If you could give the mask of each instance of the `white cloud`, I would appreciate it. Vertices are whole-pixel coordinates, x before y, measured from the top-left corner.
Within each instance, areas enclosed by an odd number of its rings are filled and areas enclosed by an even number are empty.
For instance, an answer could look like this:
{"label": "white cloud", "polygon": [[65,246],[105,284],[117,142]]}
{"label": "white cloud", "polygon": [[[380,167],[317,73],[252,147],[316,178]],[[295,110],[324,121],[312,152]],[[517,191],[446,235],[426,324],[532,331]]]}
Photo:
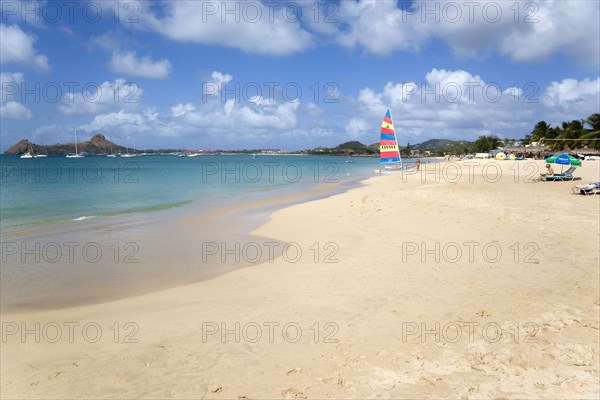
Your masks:
{"label": "white cloud", "polygon": [[171,115],[174,117],[180,117],[184,115],[189,112],[196,110],[196,107],[194,106],[190,103],[183,104],[183,102],[171,107]]}
{"label": "white cloud", "polygon": [[552,115],[552,121],[559,122],[559,121],[584,118],[600,110],[600,77],[594,80],[586,79],[579,81],[570,77],[559,82],[553,81],[545,90],[542,97],[542,103],[546,108],[554,110],[554,115]]}
{"label": "white cloud", "polygon": [[[291,14],[287,16],[281,9],[281,4],[273,2],[268,6],[260,2],[255,2],[171,1],[162,3],[162,16],[157,16],[149,6],[142,5],[136,15],[140,21],[140,27],[161,33],[173,40],[237,48],[249,53],[277,55],[287,55],[303,51],[312,45],[312,37]],[[229,14],[226,10],[235,10]],[[273,9],[273,5],[279,9]]]}
{"label": "white cloud", "polygon": [[417,50],[427,37],[428,33],[425,25],[418,23],[416,19],[407,17],[405,12],[398,9],[395,2],[389,1],[382,1],[362,0],[357,2],[351,1],[340,1],[339,16],[346,28],[341,28],[336,37],[336,41],[341,45],[347,47],[363,47],[370,52],[382,56],[397,50]]}
{"label": "white cloud", "polygon": [[[522,13],[519,18],[531,20],[531,23],[520,24],[504,34],[502,38],[500,47],[503,52],[518,61],[534,62],[543,60],[558,52],[562,52],[582,63],[598,63],[600,48],[600,9],[597,2],[581,0],[565,1],[555,1],[547,0],[533,3],[525,2],[520,4]],[[510,2],[505,5],[509,6]]]}
{"label": "white cloud", "polygon": [[24,82],[23,73],[19,72],[0,72],[0,98],[2,102],[5,102],[14,99],[16,94],[20,92],[20,84]]}
{"label": "white cloud", "polygon": [[20,85],[24,82],[23,73],[19,72],[2,72],[0,75],[0,97],[1,101],[0,106],[0,116],[5,119],[24,120],[33,119],[33,113],[26,107],[22,104],[16,101],[16,94],[21,92]]}
{"label": "white cloud", "polygon": [[576,79],[568,78],[559,82],[553,81],[546,89],[545,95],[545,100],[558,105],[570,102],[580,102],[588,100],[592,96],[598,96],[600,89],[600,77],[594,80],[586,79],[578,82]]}
{"label": "white cloud", "polygon": [[110,82],[106,81],[100,84],[92,85],[85,91],[81,87],[79,92],[76,91],[65,93],[61,99],[59,108],[62,113],[69,116],[93,113],[101,113],[123,107],[130,109],[136,108],[143,91],[139,85],[125,81],[121,78]]}
{"label": "white cloud", "polygon": [[400,9],[395,1],[358,0],[341,2],[338,16],[341,20],[334,37],[336,42],[343,46],[364,48],[369,52],[382,56],[398,50],[407,51],[418,51],[426,44],[435,39],[445,42],[460,56],[477,56],[490,51],[499,51],[517,61],[526,62],[538,62],[556,53],[563,53],[581,62],[595,65],[599,64],[600,40],[600,10],[596,2],[583,0],[565,1],[544,0],[533,2],[526,0],[510,2],[485,1],[471,2],[435,2],[417,1]]}
{"label": "white cloud", "polygon": [[143,127],[145,120],[143,115],[136,113],[128,113],[121,109],[120,111],[106,114],[101,114],[94,117],[93,121],[86,125],[81,127],[89,131],[98,131],[113,127],[124,125],[132,125],[140,127]]}
{"label": "white cloud", "polygon": [[[230,99],[219,107],[211,109],[210,104],[198,112],[189,112],[184,115],[186,122],[194,126],[198,126],[210,129],[224,130],[227,134],[239,135],[238,129],[242,127],[246,129],[290,129],[296,126],[297,122],[296,110],[297,110],[301,102],[288,102],[278,105],[273,102],[266,102],[262,104],[251,103],[246,105],[236,103],[234,99]],[[235,132],[230,129],[235,127]],[[273,135],[277,134],[274,130]]]}
{"label": "white cloud", "polygon": [[0,63],[12,62],[20,64],[31,65],[40,72],[48,73],[51,69],[49,65],[47,56],[38,53],[34,48],[35,38],[21,30],[18,25],[14,25],[10,26],[0,23],[0,36],[2,39],[0,42]]}
{"label": "white cloud", "polygon": [[167,79],[171,70],[171,62],[167,59],[163,59],[158,61],[154,61],[148,56],[146,56],[139,58],[134,51],[114,51],[110,63],[111,69],[115,72],[133,76],[155,79]]}
{"label": "white cloud", "polygon": [[229,74],[220,72],[221,71],[214,71],[211,73],[211,77],[215,83],[217,83],[221,88],[221,85],[225,85],[230,82],[233,78],[233,76]]}
{"label": "white cloud", "polygon": [[0,116],[5,119],[26,120],[32,119],[33,115],[31,111],[20,103],[13,101],[9,101],[0,105]]}
{"label": "white cloud", "polygon": [[[524,137],[538,120],[546,120],[554,124],[567,120],[584,118],[600,109],[600,79],[590,80],[565,79],[560,82],[553,82],[545,88],[536,92],[528,88],[513,87],[503,88],[492,82],[486,82],[482,77],[463,70],[434,69],[426,74],[423,82],[386,83],[379,92],[367,87],[359,91],[355,114],[346,126],[346,131],[350,134],[354,133],[357,139],[361,140],[362,118],[371,127],[376,126],[388,107],[392,110],[397,132],[401,142],[418,142],[420,137],[433,138],[474,139],[483,134],[493,134],[504,137]],[[369,142],[372,134],[367,131],[362,134],[363,141]]]}
{"label": "white cloud", "polygon": [[350,137],[354,138],[358,138],[366,133],[366,132],[374,130],[372,126],[364,119],[360,118],[352,118],[348,123],[345,128],[346,131]]}

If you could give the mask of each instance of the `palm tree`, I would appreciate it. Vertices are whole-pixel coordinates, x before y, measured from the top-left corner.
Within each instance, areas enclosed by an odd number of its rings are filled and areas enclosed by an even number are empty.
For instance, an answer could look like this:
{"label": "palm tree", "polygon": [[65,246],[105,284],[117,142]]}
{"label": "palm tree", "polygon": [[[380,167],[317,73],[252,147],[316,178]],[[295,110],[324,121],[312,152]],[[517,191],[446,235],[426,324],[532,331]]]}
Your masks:
{"label": "palm tree", "polygon": [[589,139],[581,143],[593,148],[600,149],[600,113],[593,113],[583,122],[591,126],[591,129],[584,133],[581,137],[581,139]]}
{"label": "palm tree", "polygon": [[595,113],[591,115],[584,121],[584,122],[591,126],[591,132],[600,131],[600,113]]}

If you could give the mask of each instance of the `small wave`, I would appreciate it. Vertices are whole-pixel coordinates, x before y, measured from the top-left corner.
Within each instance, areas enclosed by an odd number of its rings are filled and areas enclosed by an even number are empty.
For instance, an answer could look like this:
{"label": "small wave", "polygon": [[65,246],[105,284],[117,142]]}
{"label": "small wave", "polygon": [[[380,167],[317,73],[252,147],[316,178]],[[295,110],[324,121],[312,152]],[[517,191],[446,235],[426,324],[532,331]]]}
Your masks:
{"label": "small wave", "polygon": [[80,221],[88,219],[96,218],[96,216],[92,216],[94,215],[90,216],[84,216],[77,218],[71,220],[73,221]]}

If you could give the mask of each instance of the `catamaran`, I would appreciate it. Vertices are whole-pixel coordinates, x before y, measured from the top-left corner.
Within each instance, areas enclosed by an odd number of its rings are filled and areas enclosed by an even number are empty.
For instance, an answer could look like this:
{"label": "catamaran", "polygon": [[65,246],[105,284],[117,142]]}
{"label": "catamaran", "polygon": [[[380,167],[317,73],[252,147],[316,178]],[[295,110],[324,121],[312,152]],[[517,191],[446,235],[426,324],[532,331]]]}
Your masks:
{"label": "catamaran", "polygon": [[380,170],[375,170],[376,173],[399,171],[403,169],[402,160],[400,154],[390,110],[388,109],[383,119],[380,135],[380,162],[384,167],[384,171]]}

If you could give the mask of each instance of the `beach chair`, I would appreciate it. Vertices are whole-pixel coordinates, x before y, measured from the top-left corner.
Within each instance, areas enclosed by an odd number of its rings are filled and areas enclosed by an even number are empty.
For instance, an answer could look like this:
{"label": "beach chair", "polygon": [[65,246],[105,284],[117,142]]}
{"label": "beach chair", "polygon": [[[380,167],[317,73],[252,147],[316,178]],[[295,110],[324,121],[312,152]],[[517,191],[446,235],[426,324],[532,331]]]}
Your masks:
{"label": "beach chair", "polygon": [[576,169],[576,167],[572,166],[571,167],[562,173],[550,175],[551,176],[545,176],[541,179],[544,181],[566,181],[576,180],[581,179],[573,176],[573,173]]}
{"label": "beach chair", "polygon": [[586,195],[600,194],[600,182],[591,182],[587,185],[577,185],[572,188],[573,193],[577,194]]}

